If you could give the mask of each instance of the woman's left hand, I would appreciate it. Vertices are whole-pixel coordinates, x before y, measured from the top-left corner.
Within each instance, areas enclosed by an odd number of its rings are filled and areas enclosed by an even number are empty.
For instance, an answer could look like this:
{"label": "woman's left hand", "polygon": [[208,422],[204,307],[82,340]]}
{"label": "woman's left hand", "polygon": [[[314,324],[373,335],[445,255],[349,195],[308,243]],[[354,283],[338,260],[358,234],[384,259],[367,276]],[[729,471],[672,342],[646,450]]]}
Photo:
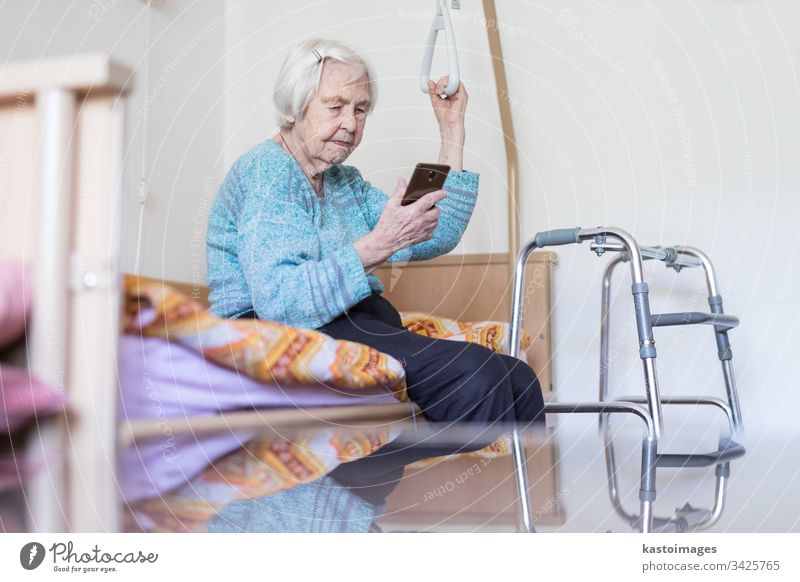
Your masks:
{"label": "woman's left hand", "polygon": [[463,128],[464,124],[464,114],[468,100],[468,96],[464,85],[460,82],[456,93],[443,99],[444,91],[448,84],[448,76],[442,76],[436,84],[432,80],[428,80],[428,85],[429,95],[434,112],[441,131]]}

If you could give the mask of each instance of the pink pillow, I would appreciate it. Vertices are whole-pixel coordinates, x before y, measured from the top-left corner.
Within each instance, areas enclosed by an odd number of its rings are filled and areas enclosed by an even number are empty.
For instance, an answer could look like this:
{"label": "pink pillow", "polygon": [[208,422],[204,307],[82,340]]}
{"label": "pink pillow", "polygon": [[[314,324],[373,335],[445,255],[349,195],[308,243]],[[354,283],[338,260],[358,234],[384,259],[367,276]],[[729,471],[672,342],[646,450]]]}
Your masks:
{"label": "pink pillow", "polygon": [[41,382],[30,375],[27,371],[3,365],[0,369],[0,434],[11,434],[38,416],[59,411],[64,407],[66,400],[64,395],[57,392],[48,385]]}
{"label": "pink pillow", "polygon": [[31,279],[28,266],[18,260],[0,259],[0,349],[12,343],[23,336],[25,331],[25,322],[31,308],[32,297]]}

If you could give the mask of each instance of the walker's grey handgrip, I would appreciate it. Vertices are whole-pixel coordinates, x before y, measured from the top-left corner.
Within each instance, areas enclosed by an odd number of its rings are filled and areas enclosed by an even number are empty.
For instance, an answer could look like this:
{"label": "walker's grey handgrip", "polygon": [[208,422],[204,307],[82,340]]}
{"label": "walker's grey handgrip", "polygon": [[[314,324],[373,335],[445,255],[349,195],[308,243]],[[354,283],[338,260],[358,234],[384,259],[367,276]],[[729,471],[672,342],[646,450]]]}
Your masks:
{"label": "walker's grey handgrip", "polygon": [[535,243],[538,248],[578,243],[580,242],[579,233],[581,228],[571,228],[567,229],[557,229],[540,232],[535,235]]}

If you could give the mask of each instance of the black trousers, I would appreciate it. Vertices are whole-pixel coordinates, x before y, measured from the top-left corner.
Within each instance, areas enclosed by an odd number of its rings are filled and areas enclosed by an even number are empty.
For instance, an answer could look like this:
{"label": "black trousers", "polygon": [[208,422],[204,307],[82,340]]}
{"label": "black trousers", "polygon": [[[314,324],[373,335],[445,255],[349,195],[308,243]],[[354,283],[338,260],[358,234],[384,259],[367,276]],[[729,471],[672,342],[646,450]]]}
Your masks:
{"label": "black trousers", "polygon": [[[405,368],[409,397],[419,406],[430,421],[447,425],[459,422],[473,422],[485,427],[494,424],[525,426],[544,422],[544,402],[539,382],[531,367],[519,359],[497,353],[478,344],[426,337],[406,330],[396,309],[376,291],[372,295],[318,330],[332,337],[366,344],[392,356],[401,362]],[[411,431],[365,458],[340,465],[329,475],[374,505],[381,504],[402,477],[406,465],[424,458],[477,450],[491,443],[498,436],[484,429],[475,431],[475,436],[456,445],[438,445],[431,438],[415,441]]]}

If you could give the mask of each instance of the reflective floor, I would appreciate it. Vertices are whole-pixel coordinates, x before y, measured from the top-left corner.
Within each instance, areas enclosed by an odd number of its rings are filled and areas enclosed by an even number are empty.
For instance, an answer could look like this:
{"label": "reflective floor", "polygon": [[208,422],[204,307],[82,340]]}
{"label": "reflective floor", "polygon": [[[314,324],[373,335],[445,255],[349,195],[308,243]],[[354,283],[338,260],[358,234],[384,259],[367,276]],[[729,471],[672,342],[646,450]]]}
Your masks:
{"label": "reflective floor", "polygon": [[[642,424],[634,419],[612,419],[604,441],[596,415],[560,415],[546,432],[527,435],[528,476],[534,523],[538,532],[623,532],[638,531],[640,477],[642,468]],[[660,467],[656,469],[656,497],[653,507],[655,527],[668,531],[757,532],[800,532],[800,432],[791,427],[780,429],[773,423],[747,425],[745,432],[734,439],[745,448],[726,463],[712,463],[703,467]],[[483,453],[418,464],[407,469],[405,478],[389,499],[388,511],[380,522],[385,531],[515,531],[517,521],[516,488],[510,455]],[[695,454],[717,451],[724,427],[712,414],[688,413],[665,415],[665,431],[658,453]],[[612,502],[612,485],[616,483],[618,503]]]}
{"label": "reflective floor", "polygon": [[[247,445],[247,459],[228,455],[228,463],[216,464],[213,473],[193,480],[176,503],[209,502],[225,487],[247,486],[248,479],[276,480],[276,459],[282,460],[283,479],[297,481],[297,475],[311,466],[309,451],[316,451],[314,459],[326,463],[344,452],[374,449],[377,434],[401,435],[376,453],[411,446],[426,451],[407,467],[403,479],[389,496],[385,512],[376,522],[384,532],[516,532],[519,521],[517,485],[507,437],[510,427],[463,425],[444,427],[410,421],[402,424],[376,424],[366,429],[345,429],[339,422],[315,423],[324,430],[273,427],[227,432]],[[658,447],[658,455],[689,455],[705,467],[656,467],[653,529],[674,532],[800,532],[800,431],[791,421],[777,422],[787,417],[786,411],[776,411],[775,419],[751,420],[733,440],[744,448],[728,447],[732,455],[719,462],[698,455],[715,451],[728,430],[716,412],[665,409],[665,431]],[[526,431],[527,475],[532,518],[537,532],[638,532],[644,424],[631,416],[610,418],[606,431],[600,429],[598,415],[549,415],[547,428]],[[181,441],[174,455],[160,449],[165,464],[189,467],[186,462],[194,453],[202,463],[220,437],[219,433],[187,435],[191,442],[212,442],[199,453]],[[495,445],[467,454],[428,458],[428,451],[457,450],[468,442]],[[0,521],[0,531],[22,531],[22,516],[12,519],[19,511],[7,511]],[[24,498],[6,496],[0,499],[0,509],[21,510],[26,504]],[[154,520],[175,517],[163,507],[144,507]],[[165,476],[149,466],[148,481]],[[303,481],[312,482],[315,477],[306,476]],[[284,488],[275,480],[276,490]]]}

